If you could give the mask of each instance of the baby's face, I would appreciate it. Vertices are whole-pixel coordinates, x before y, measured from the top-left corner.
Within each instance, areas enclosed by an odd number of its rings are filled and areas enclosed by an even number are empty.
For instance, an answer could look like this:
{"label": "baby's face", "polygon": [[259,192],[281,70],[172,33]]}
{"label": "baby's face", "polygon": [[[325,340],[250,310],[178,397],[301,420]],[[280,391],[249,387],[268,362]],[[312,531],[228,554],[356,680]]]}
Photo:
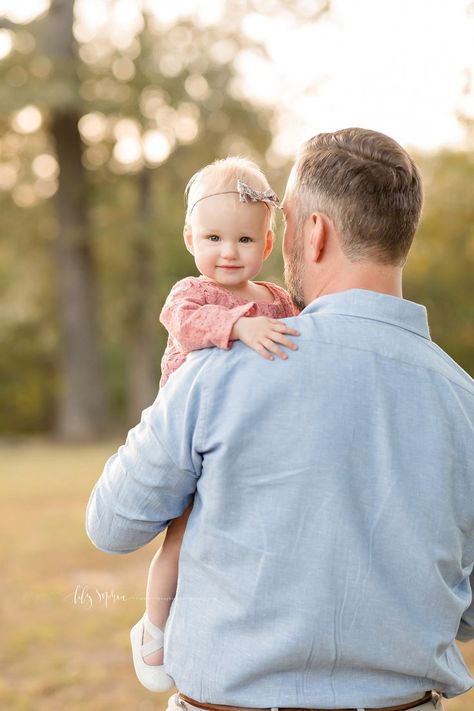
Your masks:
{"label": "baby's face", "polygon": [[257,275],[272,248],[272,233],[270,227],[270,215],[268,207],[263,203],[241,203],[237,194],[232,193],[221,195],[215,195],[207,197],[196,204],[184,233],[186,245],[194,256],[197,267],[201,274],[231,290],[240,288]]}

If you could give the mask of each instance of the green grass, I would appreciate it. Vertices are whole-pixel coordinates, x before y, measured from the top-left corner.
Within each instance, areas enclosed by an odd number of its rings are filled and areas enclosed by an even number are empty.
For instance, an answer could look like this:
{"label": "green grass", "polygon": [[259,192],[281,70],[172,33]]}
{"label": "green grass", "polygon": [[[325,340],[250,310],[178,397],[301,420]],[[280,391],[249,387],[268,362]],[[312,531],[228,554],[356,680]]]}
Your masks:
{"label": "green grass", "polygon": [[[0,573],[3,584],[1,590],[0,708],[14,711],[164,711],[169,694],[152,694],[143,689],[134,675],[129,648],[129,629],[143,612],[147,565],[160,543],[159,539],[140,551],[124,556],[107,555],[95,549],[87,538],[84,528],[84,514],[89,495],[107,459],[116,449],[117,443],[68,446],[34,440],[16,444],[0,445],[0,490],[2,533],[0,541]],[[474,711],[474,691],[445,703],[447,711]],[[468,662],[474,670],[474,645],[461,645]]]}
{"label": "green grass", "polygon": [[129,648],[129,629],[142,613],[148,564],[159,543],[159,539],[137,553],[124,556],[107,555],[95,549],[86,536],[84,528],[84,512],[90,492],[101,471],[105,461],[116,449],[116,443],[81,446],[54,445],[44,442],[33,441],[21,444],[1,446],[0,499],[2,503],[2,534],[0,542],[1,599],[0,708],[12,711],[109,711],[113,709],[128,711],[163,711],[170,693],[153,694],[142,688],[134,675]]}

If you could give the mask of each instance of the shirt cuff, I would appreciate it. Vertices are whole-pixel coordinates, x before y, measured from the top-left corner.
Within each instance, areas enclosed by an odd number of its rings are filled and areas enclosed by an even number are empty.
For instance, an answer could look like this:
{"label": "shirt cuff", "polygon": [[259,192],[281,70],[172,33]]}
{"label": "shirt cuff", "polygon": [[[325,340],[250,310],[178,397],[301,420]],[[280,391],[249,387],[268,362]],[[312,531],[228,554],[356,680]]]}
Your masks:
{"label": "shirt cuff", "polygon": [[463,621],[461,621],[459,627],[458,631],[455,638],[457,641],[464,642],[468,642],[474,640],[474,629],[468,625]]}
{"label": "shirt cuff", "polygon": [[223,349],[230,349],[232,345],[231,334],[233,328],[235,324],[240,318],[254,315],[256,311],[256,302],[249,302],[240,306],[227,310],[228,317],[222,325],[222,330],[215,342],[216,346]]}

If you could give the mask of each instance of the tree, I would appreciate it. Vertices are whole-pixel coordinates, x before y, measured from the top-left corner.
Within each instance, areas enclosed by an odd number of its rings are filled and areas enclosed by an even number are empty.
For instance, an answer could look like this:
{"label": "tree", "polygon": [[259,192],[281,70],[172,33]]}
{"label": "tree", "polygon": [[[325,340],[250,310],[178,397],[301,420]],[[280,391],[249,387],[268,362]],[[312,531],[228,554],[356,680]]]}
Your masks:
{"label": "tree", "polygon": [[474,182],[474,165],[470,153],[445,150],[436,155],[421,157],[419,161],[425,183],[425,203],[422,219],[406,269],[405,297],[425,304],[429,312],[433,339],[443,347],[462,367],[470,372],[474,372],[474,307],[472,275],[474,271],[474,203],[472,186]]}
{"label": "tree", "polygon": [[58,89],[67,84],[68,90],[65,99],[57,97],[50,104],[49,128],[55,147],[60,173],[59,187],[55,198],[58,229],[56,241],[57,278],[60,302],[62,344],[60,362],[61,376],[55,432],[65,439],[90,439],[103,433],[107,420],[106,398],[100,363],[96,324],[95,277],[89,237],[85,173],[82,161],[82,144],[78,129],[79,112],[76,46],[73,36],[73,0],[53,0],[48,14],[32,26],[36,40],[38,56],[47,56],[52,65],[53,83],[57,82]]}
{"label": "tree", "polygon": [[[107,22],[92,28],[81,15],[81,3],[77,3],[73,30],[73,0],[54,0],[47,15],[23,27],[9,26],[16,36],[15,48],[0,66],[6,80],[0,90],[0,102],[4,111],[15,112],[29,104],[41,108],[48,151],[55,150],[60,167],[59,184],[55,200],[58,225],[57,274],[64,358],[59,397],[59,433],[70,438],[96,434],[107,420],[99,356],[101,350],[107,358],[106,378],[112,385],[112,396],[121,389],[115,385],[118,335],[128,346],[128,421],[135,421],[139,410],[150,403],[156,389],[158,341],[164,342],[157,326],[158,308],[172,281],[190,270],[192,263],[181,251],[182,189],[193,172],[211,159],[233,152],[246,153],[263,164],[271,142],[272,110],[255,106],[246,98],[237,66],[241,51],[265,54],[265,49],[241,30],[247,13],[261,13],[270,21],[281,13],[290,14],[284,0],[231,0],[221,4],[219,21],[184,15],[166,22],[136,3],[114,0],[109,3]],[[292,5],[291,16],[316,21],[328,8],[328,3],[299,0]],[[100,330],[106,339],[105,348],[99,347],[95,321],[97,292]],[[130,20],[124,23],[120,13],[131,12]],[[31,143],[30,134],[16,138]]]}

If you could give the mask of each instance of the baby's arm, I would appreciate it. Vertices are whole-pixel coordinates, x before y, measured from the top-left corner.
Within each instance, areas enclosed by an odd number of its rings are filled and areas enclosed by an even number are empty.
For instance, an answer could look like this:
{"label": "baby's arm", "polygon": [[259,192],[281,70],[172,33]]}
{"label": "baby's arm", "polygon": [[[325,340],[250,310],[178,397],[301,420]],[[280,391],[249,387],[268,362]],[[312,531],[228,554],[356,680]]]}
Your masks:
{"label": "baby's arm", "polygon": [[274,344],[279,343],[296,350],[296,346],[281,334],[300,335],[297,331],[289,327],[283,321],[262,317],[251,317],[255,312],[255,303],[251,302],[231,308],[206,302],[206,295],[204,290],[194,277],[180,280],[172,289],[166,301],[160,316],[160,320],[179,349],[184,353],[203,348],[215,346],[225,349],[230,348],[232,340],[241,340],[269,360],[273,359],[272,352],[282,358],[287,358],[286,354]]}
{"label": "baby's arm", "polygon": [[180,281],[172,289],[167,299],[160,315],[160,320],[179,349],[184,353],[213,346],[225,349],[230,348],[232,340],[231,333],[235,324],[241,317],[251,315],[255,310],[255,303],[251,302],[231,308],[206,302],[206,294],[195,279],[189,278]]}
{"label": "baby's arm", "polygon": [[300,335],[298,331],[290,327],[281,320],[264,317],[242,317],[237,321],[232,330],[231,335],[234,340],[240,340],[254,350],[263,357],[269,360],[273,360],[272,353],[283,359],[287,359],[287,354],[278,347],[277,342],[293,350],[297,350],[297,345],[283,335],[286,334],[296,336]]}

